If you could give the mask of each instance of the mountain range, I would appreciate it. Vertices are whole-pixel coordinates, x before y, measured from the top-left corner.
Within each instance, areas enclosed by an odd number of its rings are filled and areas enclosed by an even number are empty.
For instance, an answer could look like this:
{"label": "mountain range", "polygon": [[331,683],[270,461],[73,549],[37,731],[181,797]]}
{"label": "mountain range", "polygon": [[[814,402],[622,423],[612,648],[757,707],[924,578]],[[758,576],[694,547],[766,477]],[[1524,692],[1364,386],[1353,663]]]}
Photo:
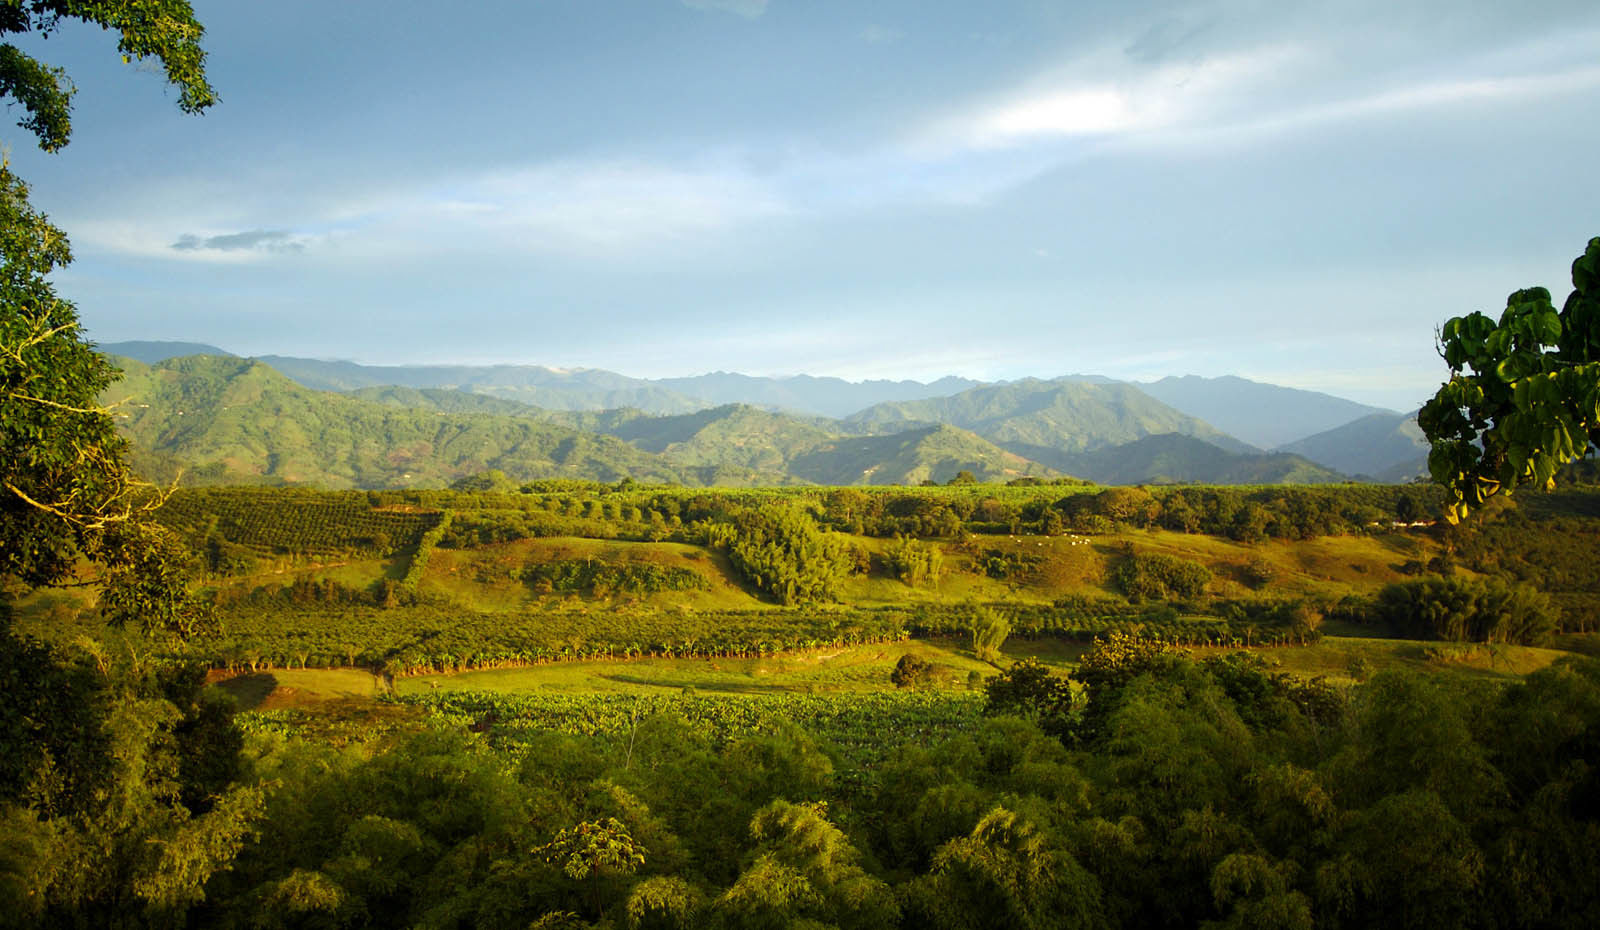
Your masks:
{"label": "mountain range", "polygon": [[[125,399],[123,427],[143,462],[185,465],[192,480],[319,484],[331,487],[439,485],[490,467],[517,479],[577,477],[699,484],[909,484],[947,481],[963,470],[984,481],[1075,476],[1103,483],[1298,483],[1407,478],[1426,448],[1412,418],[1326,395],[1233,378],[1171,378],[1145,385],[1083,375],[988,384],[962,379],[850,382],[834,378],[761,378],[723,373],[652,381],[591,369],[568,371],[530,366],[371,366],[284,357],[238,358],[212,346],[142,342],[105,345],[128,373],[105,399]],[[1321,431],[1272,445],[1289,428],[1239,411],[1275,411],[1279,419]],[[1234,425],[1225,431],[1196,410]]]}

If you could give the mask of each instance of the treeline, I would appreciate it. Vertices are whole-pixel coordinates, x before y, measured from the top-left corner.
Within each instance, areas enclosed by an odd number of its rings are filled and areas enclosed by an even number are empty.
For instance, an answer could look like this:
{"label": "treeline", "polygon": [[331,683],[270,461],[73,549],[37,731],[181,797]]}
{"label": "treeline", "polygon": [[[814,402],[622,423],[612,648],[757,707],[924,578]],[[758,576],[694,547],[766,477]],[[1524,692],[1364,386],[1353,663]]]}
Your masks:
{"label": "treeline", "polygon": [[[633,658],[750,657],[924,637],[970,640],[977,617],[997,617],[1014,638],[1046,638],[1088,642],[1112,633],[1151,636],[1176,645],[1242,646],[1299,645],[1318,641],[1321,618],[1353,607],[1268,598],[1134,604],[1113,596],[1068,596],[1050,605],[1003,602],[921,604],[908,608],[843,608],[827,605],[741,610],[688,610],[639,604],[597,604],[569,597],[522,612],[486,612],[422,600],[398,610],[381,606],[381,592],[356,590],[333,581],[301,579],[287,585],[259,587],[247,593],[221,593],[216,608],[227,616],[223,631],[188,643],[182,655],[222,670],[257,671],[275,668],[361,667],[382,675],[399,676],[525,666],[572,660]],[[565,560],[566,569],[552,570],[551,583],[581,589],[608,584],[608,568],[591,575],[582,560]],[[56,626],[51,638],[69,642],[75,634],[106,636],[100,625]],[[141,643],[138,648],[160,651],[159,644]],[[654,566],[631,569],[649,575]]]}
{"label": "treeline", "polygon": [[179,490],[159,516],[200,552],[210,541],[259,553],[325,555],[359,552],[386,555],[411,547],[446,509],[456,517],[438,543],[445,548],[465,548],[529,538],[572,536],[612,539],[694,541],[704,534],[695,524],[731,521],[735,515],[773,505],[804,509],[821,527],[880,538],[953,538],[965,534],[1052,534],[1152,527],[1222,536],[1248,542],[1358,532],[1432,519],[1441,500],[1431,487],[1359,485],[1249,488],[1183,487],[1098,489],[1071,485],[983,486],[908,488],[689,489],[540,481],[517,493],[418,491],[319,492],[301,489],[212,488]]}

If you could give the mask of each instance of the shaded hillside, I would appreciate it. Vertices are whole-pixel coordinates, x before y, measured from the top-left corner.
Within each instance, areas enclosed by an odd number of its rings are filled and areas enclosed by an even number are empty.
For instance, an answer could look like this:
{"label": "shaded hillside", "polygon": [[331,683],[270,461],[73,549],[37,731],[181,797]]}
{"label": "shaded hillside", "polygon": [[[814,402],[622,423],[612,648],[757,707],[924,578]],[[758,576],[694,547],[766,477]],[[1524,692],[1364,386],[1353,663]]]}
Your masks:
{"label": "shaded hillside", "polygon": [[1234,376],[1211,378],[1189,375],[1181,377],[1167,377],[1155,382],[1137,384],[1145,393],[1182,412],[1200,419],[1235,437],[1264,449],[1270,449],[1372,414],[1394,413],[1327,394],[1257,382]]}
{"label": "shaded hillside", "polygon": [[121,427],[135,447],[149,454],[189,464],[193,479],[208,482],[310,483],[335,488],[439,485],[487,469],[498,469],[515,479],[566,477],[612,481],[627,477],[646,482],[700,483],[701,478],[616,439],[522,418],[479,413],[448,413],[394,407],[345,395],[309,391],[256,360],[194,356],[150,366],[121,359],[127,377],[105,393],[108,402],[128,398]]}
{"label": "shaded hillside", "polygon": [[1055,476],[1058,472],[1007,451],[966,430],[945,426],[933,426],[887,435],[842,438],[828,441],[791,460],[790,471],[804,480],[824,485],[889,484],[918,484],[926,479],[945,484],[962,470],[972,472],[978,480],[988,482],[1003,481],[1024,476]]}
{"label": "shaded hillside", "polygon": [[1103,484],[1192,483],[1235,485],[1328,483],[1346,481],[1346,477],[1299,456],[1281,453],[1235,454],[1199,439],[1177,434],[1146,437],[1123,445],[1102,448],[1089,452],[1065,455],[1061,459],[1073,473]]}
{"label": "shaded hillside", "polygon": [[1294,453],[1347,473],[1394,481],[1405,480],[1426,472],[1426,458],[1430,448],[1413,413],[1403,415],[1384,413],[1374,414],[1280,447],[1278,451]]}
{"label": "shaded hillside", "polygon": [[1128,443],[1146,436],[1174,433],[1196,436],[1209,442],[1242,452],[1255,450],[1205,423],[1182,413],[1146,395],[1136,387],[1122,383],[1092,383],[1083,379],[1029,380],[977,388],[946,398],[878,405],[846,419],[846,424],[866,432],[889,433],[920,425],[947,424],[967,429],[1017,454],[1069,472],[1061,455]]}

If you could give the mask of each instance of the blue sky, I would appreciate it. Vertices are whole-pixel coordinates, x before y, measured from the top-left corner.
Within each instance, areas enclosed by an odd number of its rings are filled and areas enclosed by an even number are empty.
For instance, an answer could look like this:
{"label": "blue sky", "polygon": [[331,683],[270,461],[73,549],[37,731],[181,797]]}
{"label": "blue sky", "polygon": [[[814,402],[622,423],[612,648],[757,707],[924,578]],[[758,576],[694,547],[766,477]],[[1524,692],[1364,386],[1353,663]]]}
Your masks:
{"label": "blue sky", "polygon": [[878,377],[1238,374],[1408,410],[1431,394],[1444,373],[1431,334],[1447,316],[1500,309],[1510,290],[1541,283],[1564,299],[1570,262],[1600,227],[1593,152],[1600,151],[1600,6],[1590,2],[883,2],[812,0],[557,0],[450,5],[401,1],[199,2],[211,77],[224,102],[200,118],[183,116],[151,68],[121,65],[110,36],[80,26],[26,46],[69,71],[78,85],[72,145],[55,157],[32,150],[20,129],[0,133],[37,203],[72,236],[77,262],[57,277],[96,340],[197,339],[244,354],[292,354],[379,363],[500,362],[603,368],[648,377],[719,371]]}

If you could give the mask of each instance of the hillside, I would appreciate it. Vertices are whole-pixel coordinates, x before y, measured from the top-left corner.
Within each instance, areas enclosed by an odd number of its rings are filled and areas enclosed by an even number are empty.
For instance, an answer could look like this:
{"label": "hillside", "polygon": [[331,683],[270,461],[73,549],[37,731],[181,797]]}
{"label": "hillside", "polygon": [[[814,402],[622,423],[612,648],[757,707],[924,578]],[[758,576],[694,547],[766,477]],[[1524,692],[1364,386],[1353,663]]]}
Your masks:
{"label": "hillside", "polygon": [[946,398],[878,405],[846,419],[845,424],[861,430],[878,433],[894,432],[918,425],[947,424],[966,429],[1014,453],[1064,471],[1073,471],[1066,455],[1127,443],[1147,436],[1174,433],[1194,436],[1235,452],[1256,451],[1206,423],[1186,415],[1146,395],[1136,387],[1122,383],[1094,383],[1081,379],[1027,380],[977,388]]}
{"label": "hillside", "polygon": [[945,484],[963,470],[971,472],[981,482],[998,482],[1024,476],[1050,477],[1060,473],[1001,448],[968,431],[940,425],[886,435],[842,438],[826,442],[795,458],[790,465],[792,472],[807,481],[827,485],[871,484],[876,485],[915,485],[927,480]]}
{"label": "hillside", "polygon": [[1184,413],[1202,420],[1233,436],[1264,449],[1271,449],[1316,433],[1334,428],[1369,415],[1394,413],[1323,393],[1257,382],[1234,376],[1211,378],[1189,375],[1136,385],[1145,393]]}
{"label": "hillside", "polygon": [[636,417],[603,430],[648,452],[660,453],[669,460],[682,465],[736,467],[776,474],[787,473],[791,460],[838,436],[834,421],[785,415],[742,404],[724,406],[684,415],[661,417]]}
{"label": "hillside", "polygon": [[396,407],[354,397],[305,389],[259,361],[195,355],[147,366],[132,360],[119,360],[127,375],[105,393],[108,403],[126,399],[122,428],[135,447],[189,464],[194,479],[210,483],[310,483],[332,488],[442,485],[458,477],[495,468],[518,480],[557,477],[697,484],[700,478],[617,439],[523,418],[479,413],[451,413]]}
{"label": "hillside", "polygon": [[1429,445],[1417,423],[1415,412],[1406,415],[1377,413],[1282,446],[1277,451],[1293,453],[1347,473],[1392,481],[1403,481],[1425,473]]}
{"label": "hillside", "polygon": [[1202,440],[1176,433],[1147,437],[1126,444],[1062,456],[1071,473],[1105,484],[1159,484],[1182,483],[1222,484],[1310,484],[1348,481],[1347,477],[1297,455],[1281,453],[1232,453]]}

